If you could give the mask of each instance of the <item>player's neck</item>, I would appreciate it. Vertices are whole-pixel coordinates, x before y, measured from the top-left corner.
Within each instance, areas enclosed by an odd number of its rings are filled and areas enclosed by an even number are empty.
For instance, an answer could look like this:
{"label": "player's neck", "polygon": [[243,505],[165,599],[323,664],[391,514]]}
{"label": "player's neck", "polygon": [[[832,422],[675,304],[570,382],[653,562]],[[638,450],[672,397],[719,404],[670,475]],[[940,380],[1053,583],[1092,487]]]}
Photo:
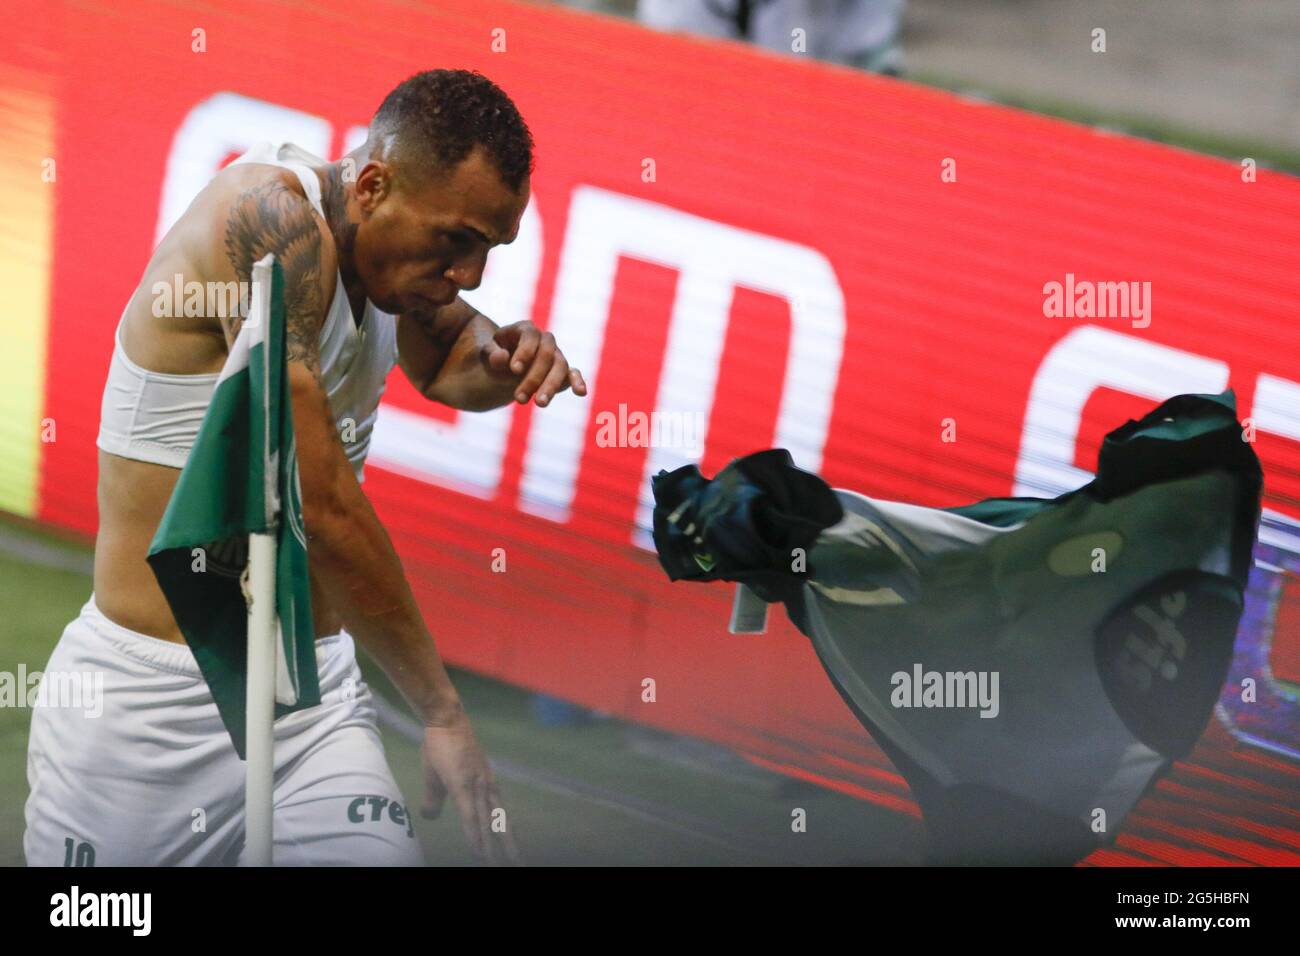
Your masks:
{"label": "player's neck", "polygon": [[356,271],[354,259],[354,247],[357,224],[350,216],[355,182],[344,178],[345,169],[354,169],[359,157],[350,155],[325,167],[320,173],[322,181],[322,205],[327,223],[334,240],[338,260],[339,272],[354,308],[357,302],[364,302],[364,289]]}

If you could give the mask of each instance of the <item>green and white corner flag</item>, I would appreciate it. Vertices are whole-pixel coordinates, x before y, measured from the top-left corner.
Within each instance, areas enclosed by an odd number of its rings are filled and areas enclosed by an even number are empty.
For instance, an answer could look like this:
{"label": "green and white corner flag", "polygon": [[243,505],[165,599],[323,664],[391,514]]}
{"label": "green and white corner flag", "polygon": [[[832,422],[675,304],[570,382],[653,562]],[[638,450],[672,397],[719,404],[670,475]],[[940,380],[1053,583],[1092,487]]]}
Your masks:
{"label": "green and white corner flag", "polygon": [[249,608],[242,584],[249,563],[249,534],[275,535],[275,610],[276,614],[275,717],[321,703],[311,611],[306,542],[287,373],[284,281],[281,267],[269,255],[253,267],[249,314],[229,352],[200,430],[150,548],[148,560],[204,676],[241,760],[246,755]]}

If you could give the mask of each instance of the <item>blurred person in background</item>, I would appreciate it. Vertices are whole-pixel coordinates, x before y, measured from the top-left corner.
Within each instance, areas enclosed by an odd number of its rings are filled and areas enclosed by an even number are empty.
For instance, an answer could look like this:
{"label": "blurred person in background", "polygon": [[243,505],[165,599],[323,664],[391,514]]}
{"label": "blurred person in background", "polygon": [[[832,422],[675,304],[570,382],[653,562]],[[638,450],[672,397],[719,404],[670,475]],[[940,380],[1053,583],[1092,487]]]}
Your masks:
{"label": "blurred person in background", "polygon": [[637,17],[642,24],[656,29],[685,31],[712,36],[745,40],[774,51],[806,54],[815,58],[890,75],[901,73],[902,55],[898,37],[906,0],[638,0]]}

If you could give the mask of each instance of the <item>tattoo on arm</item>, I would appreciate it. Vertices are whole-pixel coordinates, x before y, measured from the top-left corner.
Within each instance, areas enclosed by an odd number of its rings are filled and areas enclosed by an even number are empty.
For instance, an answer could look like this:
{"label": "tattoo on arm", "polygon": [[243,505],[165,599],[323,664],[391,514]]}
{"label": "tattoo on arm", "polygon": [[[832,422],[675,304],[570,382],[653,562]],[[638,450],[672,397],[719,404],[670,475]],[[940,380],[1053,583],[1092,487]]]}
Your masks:
{"label": "tattoo on arm", "polygon": [[[321,238],[311,205],[278,182],[271,181],[246,190],[233,205],[226,224],[225,247],[227,256],[240,282],[250,282],[252,265],[270,252],[275,255],[284,273],[288,360],[303,363],[314,375],[319,376],[318,338],[323,309],[321,290]],[[229,342],[233,340],[240,320],[236,318],[221,320]]]}

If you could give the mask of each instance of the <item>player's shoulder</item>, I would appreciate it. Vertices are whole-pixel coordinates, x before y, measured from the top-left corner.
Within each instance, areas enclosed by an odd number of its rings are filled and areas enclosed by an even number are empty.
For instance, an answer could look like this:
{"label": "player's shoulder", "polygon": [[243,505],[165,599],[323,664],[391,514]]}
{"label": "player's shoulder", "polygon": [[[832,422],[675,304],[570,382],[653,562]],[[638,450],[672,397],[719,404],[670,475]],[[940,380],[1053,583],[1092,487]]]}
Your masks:
{"label": "player's shoulder", "polygon": [[332,289],[332,280],[338,265],[336,244],[326,221],[313,205],[296,174],[291,169],[259,163],[241,163],[229,166],[217,173],[210,185],[215,230],[224,252],[240,271],[269,251],[305,264],[318,263],[322,280]]}
{"label": "player's shoulder", "polygon": [[315,228],[333,252],[333,240],[325,219],[312,203],[297,175],[290,169],[262,164],[249,163],[229,166],[219,172],[212,180],[219,206],[225,207],[228,225],[242,225],[246,228],[259,228],[273,234],[278,231],[293,233],[305,230],[309,225]]}

